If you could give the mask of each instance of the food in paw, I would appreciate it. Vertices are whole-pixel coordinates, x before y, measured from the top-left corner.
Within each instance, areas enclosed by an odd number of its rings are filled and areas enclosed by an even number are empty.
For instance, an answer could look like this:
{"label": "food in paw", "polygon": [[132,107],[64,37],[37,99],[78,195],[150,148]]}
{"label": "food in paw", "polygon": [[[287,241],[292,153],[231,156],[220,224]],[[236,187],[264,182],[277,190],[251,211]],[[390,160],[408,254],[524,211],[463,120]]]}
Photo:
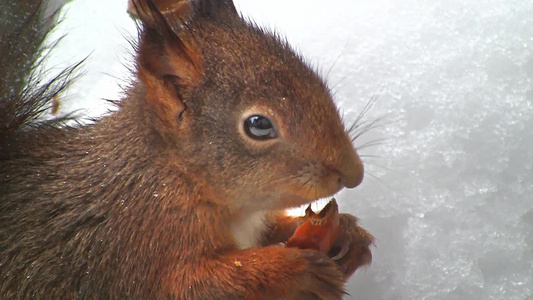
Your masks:
{"label": "food in paw", "polygon": [[332,199],[318,214],[312,211],[310,204],[305,212],[304,221],[300,226],[299,225],[292,236],[288,240],[285,247],[294,247],[302,249],[312,249],[328,255],[339,234],[339,218],[338,205],[335,199]]}

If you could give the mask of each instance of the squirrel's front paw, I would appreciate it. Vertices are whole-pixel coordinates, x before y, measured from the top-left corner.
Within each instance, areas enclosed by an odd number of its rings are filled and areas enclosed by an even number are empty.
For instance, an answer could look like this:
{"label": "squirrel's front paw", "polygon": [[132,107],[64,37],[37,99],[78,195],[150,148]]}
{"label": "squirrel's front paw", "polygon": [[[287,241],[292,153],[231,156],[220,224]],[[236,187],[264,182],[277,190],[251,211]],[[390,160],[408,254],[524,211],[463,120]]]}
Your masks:
{"label": "squirrel's front paw", "polygon": [[348,214],[339,214],[339,234],[337,239],[334,243],[332,248],[328,255],[335,261],[346,278],[352,275],[359,267],[370,264],[372,257],[370,246],[374,244],[374,237],[367,231],[356,224],[358,220],[355,216]]}
{"label": "squirrel's front paw", "polygon": [[301,258],[305,260],[306,264],[301,277],[300,291],[295,299],[319,299],[326,300],[341,299],[346,293],[344,290],[344,277],[336,264],[329,258],[323,254],[313,250],[301,250]]}

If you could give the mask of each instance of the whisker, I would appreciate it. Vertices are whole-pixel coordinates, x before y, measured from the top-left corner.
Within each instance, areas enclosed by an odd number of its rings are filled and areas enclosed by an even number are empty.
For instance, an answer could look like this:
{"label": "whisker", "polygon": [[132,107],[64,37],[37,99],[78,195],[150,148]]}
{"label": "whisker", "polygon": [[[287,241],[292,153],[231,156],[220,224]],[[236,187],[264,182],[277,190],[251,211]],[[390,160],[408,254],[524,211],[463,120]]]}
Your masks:
{"label": "whisker", "polygon": [[361,154],[363,155],[359,155],[359,157],[363,159],[364,158],[368,158],[372,159],[376,158],[376,159],[378,158],[383,159],[383,157],[379,155]]}
{"label": "whisker", "polygon": [[349,40],[348,40],[345,45],[341,52],[339,54],[336,58],[332,65],[327,72],[325,76],[325,78],[329,78],[330,73],[334,68],[340,58],[344,53],[347,48],[347,47]]}
{"label": "whisker", "polygon": [[394,191],[394,193],[403,194],[402,191],[400,191],[396,189],[393,188],[390,184],[385,181],[381,179],[377,176],[369,172],[365,171],[365,176],[367,175],[371,177],[371,178],[376,180],[390,191]]}
{"label": "whisker", "polygon": [[366,148],[376,146],[381,145],[386,141],[391,139],[388,138],[382,138],[378,139],[372,140],[368,142],[367,142],[362,145],[356,147],[357,150],[359,151]]}
{"label": "whisker", "polygon": [[391,187],[385,182],[385,181],[381,179],[377,176],[369,172],[365,171],[365,175],[369,175],[369,176],[383,184],[389,188]]}
{"label": "whisker", "polygon": [[310,195],[311,191],[312,190],[314,186],[313,185],[309,185],[309,188],[307,192],[307,195]]}
{"label": "whisker", "polygon": [[393,170],[381,164],[379,164],[375,162],[366,162],[366,164],[373,166],[375,166],[382,169],[387,171],[392,172]]}
{"label": "whisker", "polygon": [[354,71],[350,71],[344,76],[335,84],[330,88],[331,93],[332,91],[332,96],[335,96],[340,89],[341,88],[337,89],[337,88],[340,84],[344,82],[346,79],[354,74]]}
{"label": "whisker", "polygon": [[349,132],[351,132],[357,128],[357,124],[359,124],[360,123],[362,119],[375,104],[379,98],[379,97],[384,89],[383,85],[380,86],[382,87],[378,87],[374,92],[369,100],[363,108],[363,110],[361,111],[352,125],[349,130]]}
{"label": "whisker", "polygon": [[[379,122],[383,121],[382,120],[382,118],[378,118],[373,121],[369,122],[362,122],[361,125],[365,125],[360,128],[359,132],[355,133],[353,137],[351,137],[352,142],[359,138],[366,133],[374,129],[379,128],[385,126]],[[359,130],[358,126],[354,128]]]}
{"label": "whisker", "polygon": [[348,131],[350,134],[354,131],[355,131],[363,126],[364,126],[371,122],[368,120],[364,121],[355,123],[357,122],[355,122],[351,125]]}
{"label": "whisker", "polygon": [[300,187],[301,188],[303,188],[311,181],[312,177],[310,177],[307,179],[308,180],[304,182]]}

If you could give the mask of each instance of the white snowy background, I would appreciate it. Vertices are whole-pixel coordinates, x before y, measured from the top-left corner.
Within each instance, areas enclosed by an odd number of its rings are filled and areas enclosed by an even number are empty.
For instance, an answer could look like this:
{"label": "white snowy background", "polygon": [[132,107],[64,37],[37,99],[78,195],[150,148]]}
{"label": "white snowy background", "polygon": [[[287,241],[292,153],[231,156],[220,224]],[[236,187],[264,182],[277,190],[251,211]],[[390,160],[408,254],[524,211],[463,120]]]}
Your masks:
{"label": "white snowy background", "polygon": [[[359,151],[366,163],[367,176],[361,187],[338,194],[341,210],[359,216],[362,224],[375,235],[374,261],[371,266],[356,273],[348,284],[350,299],[533,299],[533,2],[529,0],[335,0],[328,1],[301,0],[240,0],[235,3],[243,14],[280,32],[323,73],[334,90],[348,122],[352,122],[375,95],[378,99],[362,119],[371,122],[379,119],[378,126],[356,141],[356,146],[384,139],[379,145],[364,148]],[[126,0],[74,0],[63,9],[65,19],[54,36],[67,35],[48,63],[49,67],[58,69],[89,55],[84,67],[85,75],[65,93],[61,103],[62,112],[76,110],[88,116],[98,116],[109,108],[101,98],[120,99],[119,83],[130,75],[123,64],[132,59],[126,37],[136,37],[135,26],[125,11]]]}

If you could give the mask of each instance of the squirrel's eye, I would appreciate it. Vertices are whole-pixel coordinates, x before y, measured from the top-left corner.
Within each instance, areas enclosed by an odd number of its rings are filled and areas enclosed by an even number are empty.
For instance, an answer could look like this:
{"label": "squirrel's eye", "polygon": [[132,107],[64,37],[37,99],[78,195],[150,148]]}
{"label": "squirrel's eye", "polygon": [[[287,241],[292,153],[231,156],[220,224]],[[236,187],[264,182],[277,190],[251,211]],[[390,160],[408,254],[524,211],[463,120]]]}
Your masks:
{"label": "squirrel's eye", "polygon": [[244,122],[244,130],[249,137],[253,139],[260,140],[265,140],[272,139],[277,137],[277,133],[273,126],[271,120],[261,115],[254,115],[247,118]]}

